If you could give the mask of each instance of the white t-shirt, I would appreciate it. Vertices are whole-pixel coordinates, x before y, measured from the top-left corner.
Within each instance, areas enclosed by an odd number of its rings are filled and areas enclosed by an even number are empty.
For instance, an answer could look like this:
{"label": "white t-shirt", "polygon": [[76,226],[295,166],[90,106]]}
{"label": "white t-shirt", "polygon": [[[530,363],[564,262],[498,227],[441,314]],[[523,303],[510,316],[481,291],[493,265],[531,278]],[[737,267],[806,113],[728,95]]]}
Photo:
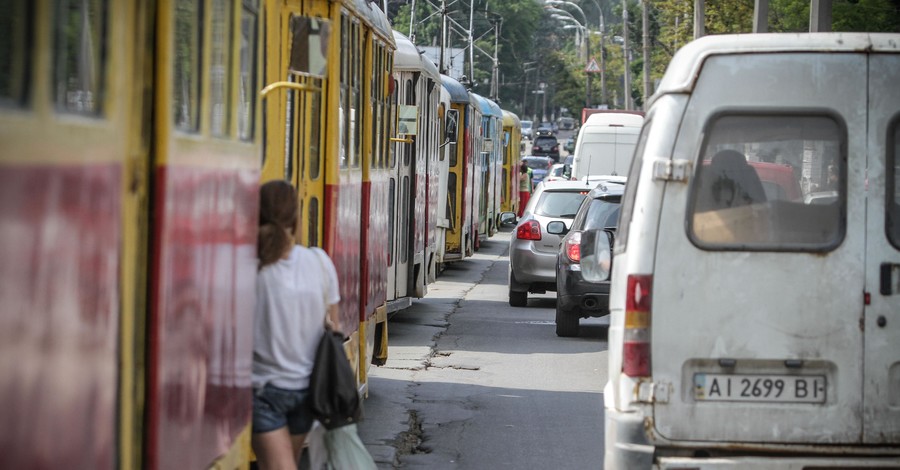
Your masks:
{"label": "white t-shirt", "polygon": [[257,290],[252,381],[254,387],[262,387],[267,383],[280,388],[298,390],[308,388],[318,345],[324,331],[326,304],[337,304],[340,299],[336,270],[328,255],[321,249],[298,246],[293,247],[289,257],[263,267],[257,275]]}

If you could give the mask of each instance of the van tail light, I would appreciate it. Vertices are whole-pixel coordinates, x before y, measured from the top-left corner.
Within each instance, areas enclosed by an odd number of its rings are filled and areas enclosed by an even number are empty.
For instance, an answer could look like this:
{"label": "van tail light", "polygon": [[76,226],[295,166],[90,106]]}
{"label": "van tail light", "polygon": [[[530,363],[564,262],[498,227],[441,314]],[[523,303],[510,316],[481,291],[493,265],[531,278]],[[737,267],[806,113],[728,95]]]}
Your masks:
{"label": "van tail light", "polygon": [[650,349],[650,329],[652,294],[652,275],[628,275],[627,283],[622,372],[631,377],[650,377],[651,354]]}
{"label": "van tail light", "polygon": [[541,227],[539,222],[535,220],[529,220],[517,228],[516,237],[517,239],[528,240],[541,240]]}
{"label": "van tail light", "polygon": [[580,263],[580,252],[581,232],[575,232],[570,234],[565,243],[565,248],[564,252],[569,260],[574,263]]}

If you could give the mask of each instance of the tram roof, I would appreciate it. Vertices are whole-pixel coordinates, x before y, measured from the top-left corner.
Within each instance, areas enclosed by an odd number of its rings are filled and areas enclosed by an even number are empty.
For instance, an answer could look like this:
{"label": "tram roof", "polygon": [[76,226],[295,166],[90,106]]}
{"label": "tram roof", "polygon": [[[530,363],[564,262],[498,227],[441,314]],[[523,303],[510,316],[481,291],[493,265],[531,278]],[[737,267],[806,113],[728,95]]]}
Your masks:
{"label": "tram roof", "polygon": [[440,76],[436,65],[429,59],[423,56],[417,48],[408,37],[399,32],[394,29],[393,34],[397,47],[394,56],[394,69],[400,71],[420,71],[425,73],[431,77],[436,82],[440,81]]}
{"label": "tram roof", "polygon": [[447,75],[441,75],[442,86],[450,93],[450,101],[453,103],[470,103],[469,93],[463,85],[458,81]]}
{"label": "tram roof", "polygon": [[483,115],[493,116],[499,119],[502,119],[503,111],[495,102],[489,99],[475,93],[470,93],[471,97],[471,101],[473,105],[477,106]]}
{"label": "tram roof", "polygon": [[368,0],[343,0],[341,3],[353,10],[359,17],[364,19],[369,24],[388,42],[392,36],[392,27],[385,12]]}
{"label": "tram roof", "polygon": [[392,38],[392,27],[386,13],[376,6],[369,0],[352,0],[356,11],[371,24],[386,39]]}
{"label": "tram roof", "polygon": [[517,127],[520,125],[520,121],[519,117],[515,114],[507,110],[503,110],[503,126],[510,126]]}
{"label": "tram roof", "polygon": [[897,34],[891,33],[758,33],[753,34],[711,35],[695,40],[683,47],[677,52],[658,87],[654,98],[669,93],[687,93],[692,90],[704,61],[711,56],[723,54],[739,54],[760,52],[769,53],[814,52],[830,53],[853,52],[900,52],[900,42]]}

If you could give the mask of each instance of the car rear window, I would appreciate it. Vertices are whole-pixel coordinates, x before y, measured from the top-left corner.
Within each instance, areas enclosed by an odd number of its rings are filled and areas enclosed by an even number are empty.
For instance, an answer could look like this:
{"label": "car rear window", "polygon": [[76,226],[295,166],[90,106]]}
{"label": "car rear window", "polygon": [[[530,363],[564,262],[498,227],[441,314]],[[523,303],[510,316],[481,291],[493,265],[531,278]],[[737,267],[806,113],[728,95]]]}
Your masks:
{"label": "car rear window", "polygon": [[527,166],[532,169],[547,169],[550,163],[551,159],[525,159],[524,161]]}
{"label": "car rear window", "polygon": [[535,144],[538,145],[554,145],[558,143],[557,138],[553,137],[542,136],[535,139]]}
{"label": "car rear window", "polygon": [[588,191],[545,191],[541,196],[534,210],[535,214],[540,216],[562,218],[574,218]]}
{"label": "car rear window", "polygon": [[620,207],[619,198],[614,200],[596,199],[591,200],[587,208],[586,216],[584,220],[584,226],[582,230],[613,228],[617,227],[620,211]]}

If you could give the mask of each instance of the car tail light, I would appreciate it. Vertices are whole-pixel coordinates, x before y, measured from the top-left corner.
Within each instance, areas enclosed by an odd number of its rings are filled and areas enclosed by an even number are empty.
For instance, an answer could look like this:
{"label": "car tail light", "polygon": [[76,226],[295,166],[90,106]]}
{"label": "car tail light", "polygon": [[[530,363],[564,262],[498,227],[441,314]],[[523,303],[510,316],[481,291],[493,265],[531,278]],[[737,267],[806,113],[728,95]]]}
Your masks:
{"label": "car tail light", "polygon": [[541,227],[539,222],[535,220],[529,220],[517,228],[516,238],[524,240],[541,240]]}
{"label": "car tail light", "polygon": [[559,147],[558,145],[554,145],[551,150],[553,152],[557,152],[559,151]]}
{"label": "car tail light", "polygon": [[540,150],[540,146],[536,144],[533,146],[532,153],[538,152]]}
{"label": "car tail light", "polygon": [[652,294],[652,275],[628,275],[627,282],[625,320],[622,372],[631,377],[650,377],[651,356],[650,351],[650,329]]}
{"label": "car tail light", "polygon": [[581,232],[574,232],[570,234],[565,243],[565,248],[564,252],[569,260],[574,263],[580,263],[580,252]]}

